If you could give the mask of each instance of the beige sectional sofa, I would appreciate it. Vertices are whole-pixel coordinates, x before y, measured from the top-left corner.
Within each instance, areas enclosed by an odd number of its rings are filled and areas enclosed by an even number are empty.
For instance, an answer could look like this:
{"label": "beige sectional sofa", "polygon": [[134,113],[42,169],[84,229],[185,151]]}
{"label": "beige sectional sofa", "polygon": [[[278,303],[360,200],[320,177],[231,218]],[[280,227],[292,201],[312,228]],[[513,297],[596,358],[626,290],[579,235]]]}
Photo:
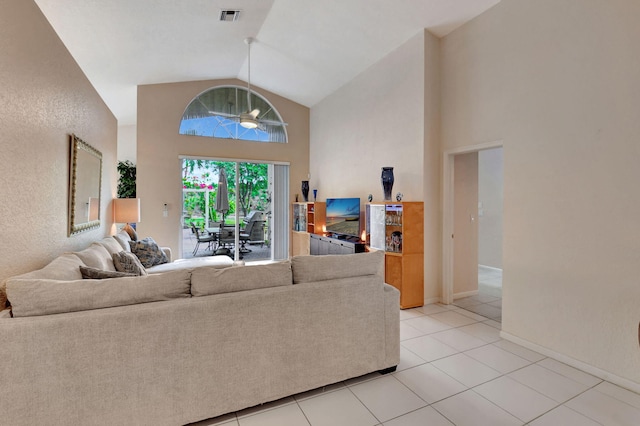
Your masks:
{"label": "beige sectional sofa", "polygon": [[[25,275],[7,280],[7,292],[16,317],[0,317],[0,351],[1,369],[0,404],[1,422],[13,425],[179,425],[217,416],[372,372],[392,369],[399,363],[399,292],[383,282],[384,254],[375,252],[340,256],[299,256],[285,262],[254,266],[186,268],[139,277],[87,280]],[[70,268],[79,268],[68,257],[58,263],[67,262]]]}

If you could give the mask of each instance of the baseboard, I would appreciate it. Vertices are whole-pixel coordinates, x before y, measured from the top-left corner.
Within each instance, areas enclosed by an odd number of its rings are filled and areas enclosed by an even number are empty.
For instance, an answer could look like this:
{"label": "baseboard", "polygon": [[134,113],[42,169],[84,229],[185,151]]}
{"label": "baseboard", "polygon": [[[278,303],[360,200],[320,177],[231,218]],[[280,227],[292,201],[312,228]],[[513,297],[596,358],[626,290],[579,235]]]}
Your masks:
{"label": "baseboard", "polygon": [[434,298],[425,299],[424,301],[424,305],[426,305],[438,303],[442,303],[442,299],[439,297],[432,297]]}
{"label": "baseboard", "polygon": [[453,297],[454,300],[467,297],[473,296],[478,294],[478,290],[472,290],[474,291],[469,291],[465,292],[457,293],[454,294]]}
{"label": "baseboard", "polygon": [[485,265],[483,265],[479,264],[478,267],[498,272],[498,271],[501,272],[504,270],[502,268],[498,268]]}
{"label": "baseboard", "polygon": [[604,380],[634,392],[640,393],[640,384],[598,368],[547,348],[520,338],[504,331],[499,332],[502,338],[561,362]]}

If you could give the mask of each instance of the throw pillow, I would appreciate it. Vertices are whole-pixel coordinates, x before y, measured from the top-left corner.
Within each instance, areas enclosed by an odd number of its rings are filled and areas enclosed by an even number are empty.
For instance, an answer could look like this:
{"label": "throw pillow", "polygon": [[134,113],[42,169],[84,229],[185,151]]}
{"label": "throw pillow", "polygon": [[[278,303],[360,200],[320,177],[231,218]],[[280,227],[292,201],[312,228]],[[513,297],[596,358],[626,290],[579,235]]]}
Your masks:
{"label": "throw pillow", "polygon": [[103,270],[95,268],[80,266],[79,268],[83,279],[104,279],[125,277],[129,277],[136,276],[136,274],[123,272]]}
{"label": "throw pillow", "polygon": [[113,254],[112,257],[114,265],[117,271],[121,272],[130,273],[136,275],[148,275],[144,267],[141,263],[137,256],[129,252],[121,251],[121,252]]}
{"label": "throw pillow", "polygon": [[141,240],[128,242],[130,243],[131,252],[137,256],[144,267],[146,268],[169,262],[168,261],[167,257],[157,244],[150,236]]}
{"label": "throw pillow", "polygon": [[122,231],[125,231],[129,236],[132,241],[137,241],[138,239],[138,237],[136,232],[134,228],[128,223],[122,228]]}

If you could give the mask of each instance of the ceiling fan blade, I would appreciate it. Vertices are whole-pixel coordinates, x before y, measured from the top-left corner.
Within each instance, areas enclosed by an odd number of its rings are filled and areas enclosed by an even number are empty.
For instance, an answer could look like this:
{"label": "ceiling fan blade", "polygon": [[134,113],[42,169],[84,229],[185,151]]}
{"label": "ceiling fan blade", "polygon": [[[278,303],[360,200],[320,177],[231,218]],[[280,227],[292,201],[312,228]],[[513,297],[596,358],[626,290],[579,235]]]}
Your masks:
{"label": "ceiling fan blade", "polygon": [[255,119],[256,119],[260,112],[260,110],[258,109],[254,109],[248,113],[254,118]]}

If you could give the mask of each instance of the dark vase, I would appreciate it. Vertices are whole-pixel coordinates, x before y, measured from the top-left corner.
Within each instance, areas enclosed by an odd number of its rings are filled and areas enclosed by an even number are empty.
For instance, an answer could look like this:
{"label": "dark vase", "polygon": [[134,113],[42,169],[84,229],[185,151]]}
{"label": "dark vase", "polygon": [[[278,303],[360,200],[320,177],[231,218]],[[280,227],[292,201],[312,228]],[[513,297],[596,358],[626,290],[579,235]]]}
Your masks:
{"label": "dark vase", "polygon": [[305,202],[308,202],[309,188],[309,181],[305,181],[307,180],[303,181],[302,182],[301,188],[303,196]]}
{"label": "dark vase", "polygon": [[382,171],[381,180],[383,188],[384,194],[384,201],[391,201],[391,197],[394,180],[394,176],[393,167],[382,167]]}

